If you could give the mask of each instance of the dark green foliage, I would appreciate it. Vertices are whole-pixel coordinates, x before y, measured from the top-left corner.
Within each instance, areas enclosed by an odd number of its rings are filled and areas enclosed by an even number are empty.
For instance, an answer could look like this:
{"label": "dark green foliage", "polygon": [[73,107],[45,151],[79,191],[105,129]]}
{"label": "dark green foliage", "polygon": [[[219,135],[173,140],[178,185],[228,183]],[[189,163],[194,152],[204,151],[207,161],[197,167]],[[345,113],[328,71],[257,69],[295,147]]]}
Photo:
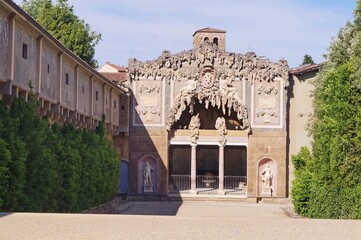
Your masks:
{"label": "dark green foliage", "polygon": [[310,132],[314,140],[312,147],[312,158],[306,157],[301,153],[296,156],[304,159],[311,164],[301,169],[296,166],[294,186],[292,191],[296,210],[303,215],[315,218],[338,218],[361,219],[361,1],[359,0],[354,13],[354,21],[348,23],[340,30],[336,39],[332,42],[327,55],[327,64],[315,80],[314,105],[314,117],[311,123]]}
{"label": "dark green foliage", "polygon": [[86,131],[67,125],[62,128],[55,124],[51,126],[46,119],[41,119],[37,114],[37,101],[31,100],[28,104],[22,99],[16,99],[10,107],[0,102],[0,210],[5,211],[67,212],[76,212],[96,206],[110,200],[116,192],[119,175],[119,156],[114,150],[112,144],[107,138],[103,124],[95,131]]}
{"label": "dark green foliage", "polygon": [[95,47],[101,39],[101,34],[95,32],[90,30],[90,26],[73,13],[73,7],[68,5],[68,0],[57,0],[56,4],[53,4],[51,0],[24,0],[22,6],[23,9],[43,26],[48,31],[68,48],[90,65],[93,67],[97,67],[97,62],[94,58],[95,51]]}
{"label": "dark green foliage", "polygon": [[312,57],[313,56],[311,56],[307,54],[305,55],[304,56],[303,61],[301,65],[311,64],[312,65],[316,63],[314,62]]}
{"label": "dark green foliage", "polygon": [[292,183],[293,184],[292,191],[292,196],[294,200],[294,205],[296,212],[297,212],[303,215],[308,215],[308,203],[310,199],[312,179],[311,178],[312,160],[309,149],[303,146],[300,151],[297,155],[292,155],[292,162],[295,168],[294,172],[295,178]]}
{"label": "dark green foliage", "polygon": [[301,149],[300,153],[292,159],[295,166],[295,175],[296,179],[292,191],[292,195],[294,199],[296,211],[306,216],[317,218],[344,218],[361,219],[361,162],[360,158],[361,154],[361,92],[354,84],[357,60],[335,67],[327,66],[317,79],[315,86],[315,96],[314,102],[315,106],[314,113],[315,117],[311,131],[314,140],[313,145],[312,157],[305,149]]}

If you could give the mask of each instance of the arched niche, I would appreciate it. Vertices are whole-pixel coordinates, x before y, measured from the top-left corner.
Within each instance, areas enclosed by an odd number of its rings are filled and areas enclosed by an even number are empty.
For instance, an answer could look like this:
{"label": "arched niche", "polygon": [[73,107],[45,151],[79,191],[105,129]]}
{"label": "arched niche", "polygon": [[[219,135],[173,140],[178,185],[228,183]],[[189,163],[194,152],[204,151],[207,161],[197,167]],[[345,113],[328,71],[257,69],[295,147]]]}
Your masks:
{"label": "arched niche", "polygon": [[[257,177],[258,181],[257,180],[258,186],[258,195],[266,197],[277,196],[277,168],[276,163],[273,159],[266,157],[261,159],[258,163]],[[269,166],[272,176],[270,188],[271,188],[271,193],[268,193],[262,189],[266,188],[262,176],[267,166]]]}
{"label": "arched niche", "polygon": [[[158,192],[159,181],[158,176],[158,161],[153,156],[149,155],[145,155],[138,160],[138,193],[141,194],[157,194]],[[152,191],[144,191],[144,184],[145,186],[144,177],[144,172],[146,165],[147,161],[152,169],[151,173]]]}

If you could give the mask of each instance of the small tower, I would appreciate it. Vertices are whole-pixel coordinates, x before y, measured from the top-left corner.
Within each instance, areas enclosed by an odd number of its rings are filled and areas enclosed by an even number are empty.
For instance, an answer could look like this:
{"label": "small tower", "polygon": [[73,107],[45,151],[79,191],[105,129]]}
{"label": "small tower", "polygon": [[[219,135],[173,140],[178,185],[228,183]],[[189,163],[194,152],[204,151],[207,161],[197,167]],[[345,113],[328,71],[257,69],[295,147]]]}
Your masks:
{"label": "small tower", "polygon": [[211,42],[217,45],[219,49],[224,50],[225,50],[225,45],[226,31],[221,30],[208,27],[209,28],[205,28],[197,30],[193,35],[193,48],[198,48],[203,42],[207,41]]}

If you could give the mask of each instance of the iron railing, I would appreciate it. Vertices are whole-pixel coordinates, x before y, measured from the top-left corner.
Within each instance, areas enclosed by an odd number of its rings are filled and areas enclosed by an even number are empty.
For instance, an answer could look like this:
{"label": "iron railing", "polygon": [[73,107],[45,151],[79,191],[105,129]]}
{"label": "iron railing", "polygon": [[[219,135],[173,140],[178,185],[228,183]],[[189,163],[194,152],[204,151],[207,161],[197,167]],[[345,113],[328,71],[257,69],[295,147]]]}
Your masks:
{"label": "iron railing", "polygon": [[[170,175],[170,179],[169,183],[170,187],[169,191],[171,192],[176,191],[180,191],[187,190],[191,189],[191,175]],[[218,189],[219,183],[219,177],[215,175],[196,175],[196,188],[199,189],[205,188],[208,189]],[[247,180],[247,176],[224,176],[224,188],[227,189],[243,190],[246,188]]]}
{"label": "iron railing", "polygon": [[170,175],[170,180],[169,184],[171,187],[170,191],[180,191],[187,190],[191,189],[191,176],[189,175]]}
{"label": "iron railing", "polygon": [[235,189],[244,190],[245,187],[247,183],[247,177],[245,176],[225,176],[224,179],[224,188],[227,189]]}

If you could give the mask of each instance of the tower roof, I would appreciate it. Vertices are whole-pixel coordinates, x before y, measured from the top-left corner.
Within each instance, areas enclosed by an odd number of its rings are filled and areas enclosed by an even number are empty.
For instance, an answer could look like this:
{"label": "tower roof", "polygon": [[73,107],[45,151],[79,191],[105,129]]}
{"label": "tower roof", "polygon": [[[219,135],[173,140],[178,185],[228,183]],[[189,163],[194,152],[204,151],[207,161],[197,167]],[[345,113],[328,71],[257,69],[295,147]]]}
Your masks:
{"label": "tower roof", "polygon": [[208,32],[215,33],[226,33],[226,31],[218,29],[207,27],[208,28],[203,28],[196,31],[193,35],[193,36],[198,32],[206,32],[210,33]]}

